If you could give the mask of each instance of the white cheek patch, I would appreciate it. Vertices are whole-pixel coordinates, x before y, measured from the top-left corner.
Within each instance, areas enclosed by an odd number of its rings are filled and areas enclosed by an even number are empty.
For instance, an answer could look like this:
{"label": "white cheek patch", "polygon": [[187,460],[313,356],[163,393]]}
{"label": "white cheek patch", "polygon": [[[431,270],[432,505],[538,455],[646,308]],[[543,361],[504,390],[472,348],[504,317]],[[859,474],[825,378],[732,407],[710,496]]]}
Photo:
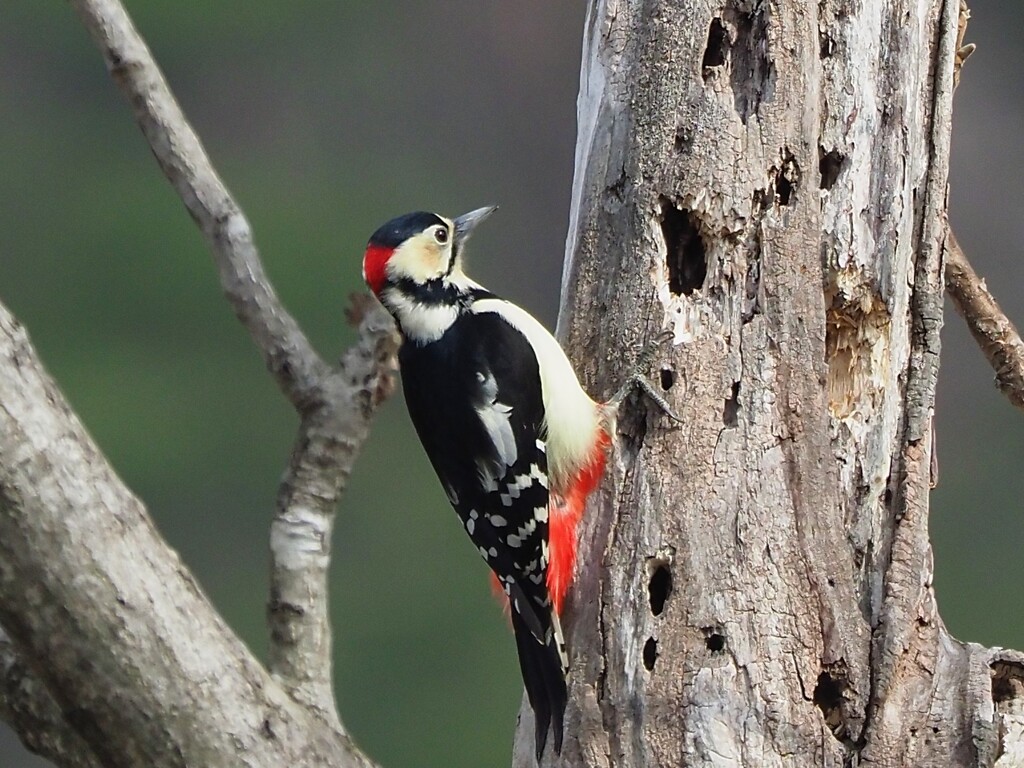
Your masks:
{"label": "white cheek patch", "polygon": [[449,249],[437,245],[427,232],[411,238],[395,249],[386,266],[388,277],[395,281],[409,279],[416,283],[424,283],[447,274],[451,254]]}

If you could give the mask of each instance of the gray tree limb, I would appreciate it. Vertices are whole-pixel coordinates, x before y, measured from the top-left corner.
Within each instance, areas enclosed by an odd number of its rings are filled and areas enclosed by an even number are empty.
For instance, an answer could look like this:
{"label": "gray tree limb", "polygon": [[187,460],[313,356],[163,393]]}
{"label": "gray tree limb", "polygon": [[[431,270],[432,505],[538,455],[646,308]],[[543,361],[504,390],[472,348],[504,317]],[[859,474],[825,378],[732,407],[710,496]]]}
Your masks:
{"label": "gray tree limb", "polygon": [[279,386],[299,410],[314,406],[328,370],[294,320],[282,306],[264,272],[247,219],[213,167],[199,139],[179,107],[149,49],[119,0],[70,0],[102,54],[112,78],[130,104],[136,120],[164,174],[173,185],[209,245],[220,276],[221,285],[232,308],[252,336]]}
{"label": "gray tree limb", "polygon": [[303,412],[299,431],[278,496],[276,513],[271,526],[271,597],[267,612],[271,631],[270,669],[295,698],[316,710],[338,729],[343,728],[334,703],[331,631],[327,585],[333,522],[337,506],[378,405],[394,391],[398,339],[391,316],[373,299],[363,294],[350,298],[349,322],[360,329],[360,340],[345,353],[340,369],[323,378],[318,406]]}
{"label": "gray tree limb", "polygon": [[0,626],[0,718],[10,724],[30,750],[65,768],[100,768],[101,764],[84,738],[72,729],[65,719],[60,707],[50,694],[45,685],[22,660],[6,632]]}
{"label": "gray tree limb", "polygon": [[[124,519],[144,542],[132,542],[148,567],[149,584],[139,584],[144,600],[111,603],[109,615],[96,614],[73,638],[44,638],[43,612],[30,620],[18,610],[40,610],[50,598],[70,613],[105,595],[84,593],[75,601],[73,588],[94,580],[113,588],[119,583],[105,569],[129,565],[112,538],[104,551],[97,537],[89,557],[74,552],[63,561],[68,592],[36,593],[33,606],[6,603],[1,613],[15,641],[4,646],[7,671],[3,708],[27,743],[65,765],[88,764],[92,757],[82,744],[102,745],[97,757],[105,764],[176,764],[174,759],[221,764],[243,757],[251,765],[369,765],[345,737],[334,703],[327,598],[327,575],[334,510],[377,405],[392,392],[396,338],[390,319],[380,308],[356,298],[349,317],[361,336],[336,370],[323,362],[277,298],[264,273],[248,222],[216,173],[144,43],[120,3],[101,0],[72,1],[100,49],[117,84],[128,99],[157,160],[209,242],[228,301],[256,343],[276,381],[300,413],[300,431],[280,492],[271,532],[271,672],[284,688],[278,690],[205,602],[189,575],[153,532],[140,505],[109,470],[44,373],[14,319],[4,313],[15,366],[5,376],[32,371],[31,379],[5,378],[0,403],[12,427],[24,424],[21,438],[43,434],[32,421],[33,397],[44,396],[57,408],[49,420],[70,454],[50,457],[53,443],[25,447],[14,429],[0,451],[0,465],[9,470],[20,460],[6,451],[20,451],[39,465],[0,484],[5,523],[24,527],[32,511],[86,508],[97,535]],[[55,650],[46,643],[65,642],[61,647],[69,661],[109,652],[103,671],[121,678],[117,698],[102,690],[88,698],[88,675],[53,678],[51,666],[38,670],[38,681],[29,667]],[[83,498],[45,474],[63,457],[68,473],[91,477],[74,463],[87,459],[107,474],[90,482],[102,498]],[[121,644],[111,643],[109,622],[127,624],[123,611],[134,611],[138,622],[154,621]],[[25,568],[55,552],[22,548]],[[12,590],[26,577],[12,560],[7,575]],[[31,492],[50,481],[60,486],[49,498]],[[188,711],[177,727],[161,721],[161,716]],[[202,720],[203,709],[222,706],[221,719]],[[125,721],[127,712],[143,717],[150,730]],[[188,656],[203,657],[199,669],[180,663]],[[43,544],[33,530],[25,530],[26,540]],[[156,640],[173,631],[179,643]],[[245,692],[260,694],[241,705]],[[165,673],[148,675],[151,663]],[[138,608],[151,604],[152,616]]]}
{"label": "gray tree limb", "polygon": [[253,766],[370,766],[344,736],[290,697],[257,662],[209,604],[193,577],[158,535],[140,503],[120,481],[41,366],[25,332],[5,309],[0,308],[0,620],[26,663],[60,707],[67,724],[90,745],[99,761],[106,766],[248,765]]}

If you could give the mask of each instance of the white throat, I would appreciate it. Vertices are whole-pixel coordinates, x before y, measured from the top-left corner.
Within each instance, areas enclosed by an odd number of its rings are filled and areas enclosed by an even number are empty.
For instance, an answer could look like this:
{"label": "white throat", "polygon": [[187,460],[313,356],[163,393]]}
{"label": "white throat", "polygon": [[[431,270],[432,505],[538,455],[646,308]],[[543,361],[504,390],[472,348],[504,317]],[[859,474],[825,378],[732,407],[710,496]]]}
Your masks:
{"label": "white throat", "polygon": [[[391,285],[381,292],[381,300],[397,320],[405,337],[421,345],[428,344],[441,338],[457,319],[464,305],[423,302]],[[453,286],[463,293],[485,289],[462,272],[460,264],[456,264],[444,282],[449,286]]]}
{"label": "white throat", "polygon": [[382,294],[381,298],[386,307],[392,312],[405,336],[409,339],[421,345],[430,343],[441,338],[457,319],[459,312],[459,307],[447,304],[429,304],[421,302],[395,288],[387,288]]}

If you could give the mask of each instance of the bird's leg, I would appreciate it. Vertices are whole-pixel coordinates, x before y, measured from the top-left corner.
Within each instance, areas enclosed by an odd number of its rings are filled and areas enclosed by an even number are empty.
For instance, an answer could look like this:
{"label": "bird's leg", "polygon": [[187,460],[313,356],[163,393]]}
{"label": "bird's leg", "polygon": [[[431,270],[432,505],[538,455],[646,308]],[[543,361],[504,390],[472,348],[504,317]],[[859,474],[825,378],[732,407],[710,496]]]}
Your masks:
{"label": "bird's leg", "polygon": [[647,396],[668,418],[677,423],[684,422],[674,411],[662,394],[658,392],[648,378],[650,367],[657,352],[665,342],[672,338],[672,331],[664,330],[657,335],[641,352],[631,372],[626,380],[609,400],[607,405],[616,412],[633,391],[638,390]]}

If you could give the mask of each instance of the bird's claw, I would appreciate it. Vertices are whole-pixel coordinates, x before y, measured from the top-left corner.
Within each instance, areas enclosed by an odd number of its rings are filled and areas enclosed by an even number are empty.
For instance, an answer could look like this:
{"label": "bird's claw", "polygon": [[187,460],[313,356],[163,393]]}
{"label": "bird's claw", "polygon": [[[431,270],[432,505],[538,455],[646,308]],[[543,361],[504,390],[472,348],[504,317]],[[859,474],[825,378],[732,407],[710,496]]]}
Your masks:
{"label": "bird's claw", "polygon": [[633,370],[627,379],[610,400],[609,404],[617,410],[629,395],[635,390],[639,390],[643,393],[672,421],[680,424],[684,421],[677,415],[663,395],[655,389],[654,385],[647,379],[647,374],[658,350],[664,343],[673,337],[672,331],[666,329],[658,333],[651,342],[647,344],[638,357]]}

